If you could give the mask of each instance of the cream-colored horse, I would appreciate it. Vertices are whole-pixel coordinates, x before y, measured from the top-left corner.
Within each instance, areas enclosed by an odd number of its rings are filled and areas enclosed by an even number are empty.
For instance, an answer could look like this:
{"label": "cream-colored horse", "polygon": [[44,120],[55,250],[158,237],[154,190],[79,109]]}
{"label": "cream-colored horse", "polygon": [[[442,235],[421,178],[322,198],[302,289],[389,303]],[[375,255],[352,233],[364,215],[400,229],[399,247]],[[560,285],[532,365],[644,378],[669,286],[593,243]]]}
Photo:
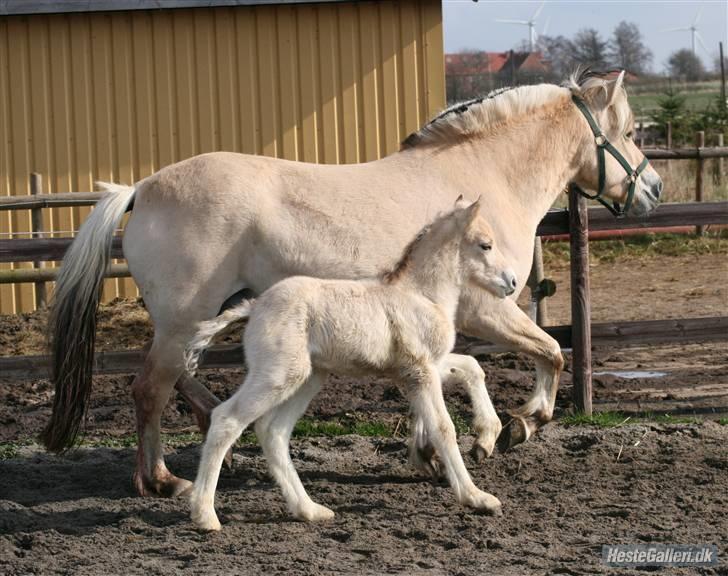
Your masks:
{"label": "cream-colored horse", "polygon": [[[525,86],[450,108],[405,140],[401,151],[378,161],[356,165],[317,165],[228,153],[205,154],[167,167],[131,187],[108,187],[112,193],[94,209],[68,252],[57,285],[57,295],[50,327],[53,341],[55,397],[53,415],[43,438],[50,449],[60,450],[73,441],[81,423],[90,392],[96,305],[114,228],[132,202],[134,207],[124,236],[124,253],[155,326],[154,340],[143,369],[131,387],[136,404],[139,442],[134,484],[141,494],[178,495],[190,483],[171,474],[165,466],[160,438],[160,416],[175,384],[202,418],[214,404],[206,390],[184,374],[183,351],[198,322],[213,318],[230,297],[244,289],[258,295],[284,277],[299,275],[330,278],[367,278],[393,265],[408,239],[438,212],[448,209],[452,198],[461,194],[471,200],[482,194],[496,242],[515,271],[519,288],[524,286],[531,264],[533,240],[538,223],[569,181],[591,191],[598,187],[597,143],[587,120],[571,99],[575,94],[582,98],[605,135],[633,167],[644,158],[631,138],[633,120],[620,77],[615,81],[587,75],[560,87],[552,85]],[[536,360],[536,383],[531,396],[500,434],[504,447],[527,439],[539,425],[551,419],[563,359],[557,342],[532,322],[515,304],[519,289],[508,299],[498,299],[480,290],[465,289],[458,306],[457,325],[461,332],[523,352]],[[637,177],[632,213],[645,214],[657,205],[662,181],[650,166]],[[477,457],[488,454],[488,431],[501,425],[481,412],[484,390],[472,389]],[[610,156],[606,157],[604,197],[623,202],[631,183],[620,164]]]}
{"label": "cream-colored horse", "polygon": [[243,384],[232,397],[214,409],[190,501],[193,521],[206,531],[222,528],[214,510],[214,495],[224,456],[245,428],[253,422],[272,475],[279,484],[291,514],[300,519],[308,521],[331,519],[335,513],[309,498],[291,462],[288,444],[293,427],[330,372],[358,377],[371,374],[391,377],[406,383],[413,410],[438,453],[457,500],[464,505],[498,515],[501,505],[497,498],[478,489],[468,473],[457,446],[455,430],[442,395],[441,380],[450,374],[448,355],[455,342],[455,317],[462,288],[485,289],[503,299],[515,291],[515,275],[508,267],[494,242],[491,228],[480,215],[479,201],[469,205],[459,200],[455,209],[423,228],[406,249],[394,269],[377,280],[324,280],[300,276],[286,278],[264,292],[254,305],[247,301],[212,321],[203,322],[188,351],[186,367],[193,374],[199,355],[214,334],[238,319],[250,317],[244,334],[247,375]]}

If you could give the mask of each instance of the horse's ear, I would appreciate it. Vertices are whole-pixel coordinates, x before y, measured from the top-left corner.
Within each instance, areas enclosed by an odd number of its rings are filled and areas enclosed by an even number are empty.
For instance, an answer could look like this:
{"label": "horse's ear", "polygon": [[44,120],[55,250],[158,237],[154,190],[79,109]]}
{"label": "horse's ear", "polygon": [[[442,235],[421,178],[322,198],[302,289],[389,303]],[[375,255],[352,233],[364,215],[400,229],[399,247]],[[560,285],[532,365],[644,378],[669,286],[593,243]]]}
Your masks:
{"label": "horse's ear", "polygon": [[622,70],[616,79],[612,82],[607,85],[607,107],[612,105],[623,87],[625,72],[626,71]]}
{"label": "horse's ear", "polygon": [[456,200],[454,206],[457,209],[462,209],[467,207],[468,203],[464,200],[464,197],[461,193]]}
{"label": "horse's ear", "polygon": [[479,196],[473,203],[468,206],[466,210],[468,223],[472,223],[479,214],[481,205],[481,197]]}

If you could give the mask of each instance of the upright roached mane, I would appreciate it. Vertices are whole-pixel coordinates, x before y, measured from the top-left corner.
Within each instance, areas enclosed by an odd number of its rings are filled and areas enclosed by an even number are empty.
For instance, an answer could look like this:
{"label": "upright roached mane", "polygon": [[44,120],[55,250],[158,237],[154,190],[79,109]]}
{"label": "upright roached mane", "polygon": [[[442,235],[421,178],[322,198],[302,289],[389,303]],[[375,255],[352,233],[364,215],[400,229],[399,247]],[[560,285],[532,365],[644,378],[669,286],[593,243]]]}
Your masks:
{"label": "upright roached mane", "polygon": [[[402,143],[402,148],[406,149],[420,146],[453,144],[467,138],[488,134],[499,124],[541,108],[551,100],[557,102],[564,99],[564,92],[559,86],[543,84],[536,86],[526,86],[502,88],[489,93],[486,97],[474,99],[452,105],[430,121],[424,127],[408,136]],[[588,99],[597,91],[606,91],[610,81],[604,74],[586,70],[572,74],[563,86],[569,89],[572,94]],[[621,99],[613,109],[621,131],[633,121],[632,113],[626,99]]]}

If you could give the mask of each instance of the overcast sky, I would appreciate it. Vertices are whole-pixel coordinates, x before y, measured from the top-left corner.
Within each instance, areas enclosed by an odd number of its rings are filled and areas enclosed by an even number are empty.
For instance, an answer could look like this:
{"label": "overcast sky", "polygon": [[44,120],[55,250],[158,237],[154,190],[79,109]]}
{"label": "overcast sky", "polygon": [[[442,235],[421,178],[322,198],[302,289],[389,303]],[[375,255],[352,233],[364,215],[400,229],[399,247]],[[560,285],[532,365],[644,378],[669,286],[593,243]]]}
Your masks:
{"label": "overcast sky", "polygon": [[[667,60],[672,51],[692,45],[690,31],[662,32],[668,28],[691,26],[701,6],[702,10],[697,26],[700,35],[710,52],[709,56],[698,44],[697,52],[707,67],[712,69],[713,59],[718,52],[718,42],[723,40],[724,52],[728,52],[728,0],[676,0],[548,0],[537,19],[536,30],[540,34],[548,20],[547,35],[561,35],[571,38],[580,28],[595,27],[605,38],[610,36],[616,24],[623,19],[638,24],[647,45],[653,52],[653,71],[662,72]],[[489,51],[505,51],[528,39],[528,27],[494,22],[496,18],[528,20],[541,4],[541,0],[479,0],[476,4],[471,0],[443,0],[445,51],[449,53],[471,48]]]}

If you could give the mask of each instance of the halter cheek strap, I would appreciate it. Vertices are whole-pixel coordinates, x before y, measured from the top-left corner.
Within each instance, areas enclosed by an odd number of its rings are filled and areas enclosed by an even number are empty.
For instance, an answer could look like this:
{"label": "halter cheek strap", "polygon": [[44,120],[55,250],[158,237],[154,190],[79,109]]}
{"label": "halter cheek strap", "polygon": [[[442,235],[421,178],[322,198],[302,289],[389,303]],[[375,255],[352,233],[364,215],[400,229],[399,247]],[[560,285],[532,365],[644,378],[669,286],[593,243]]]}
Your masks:
{"label": "halter cheek strap", "polygon": [[[597,200],[609,210],[615,217],[622,217],[630,210],[633,200],[637,180],[648,164],[648,160],[645,156],[635,170],[619,151],[611,144],[594,119],[590,111],[582,99],[574,95],[571,99],[585,117],[594,135],[597,149],[598,173],[598,185],[597,194],[593,195],[588,194],[576,184],[572,184],[579,194],[589,199]],[[625,170],[629,184],[626,202],[623,208],[615,200],[612,206],[602,197],[605,191],[606,173],[605,151],[609,153]]]}

